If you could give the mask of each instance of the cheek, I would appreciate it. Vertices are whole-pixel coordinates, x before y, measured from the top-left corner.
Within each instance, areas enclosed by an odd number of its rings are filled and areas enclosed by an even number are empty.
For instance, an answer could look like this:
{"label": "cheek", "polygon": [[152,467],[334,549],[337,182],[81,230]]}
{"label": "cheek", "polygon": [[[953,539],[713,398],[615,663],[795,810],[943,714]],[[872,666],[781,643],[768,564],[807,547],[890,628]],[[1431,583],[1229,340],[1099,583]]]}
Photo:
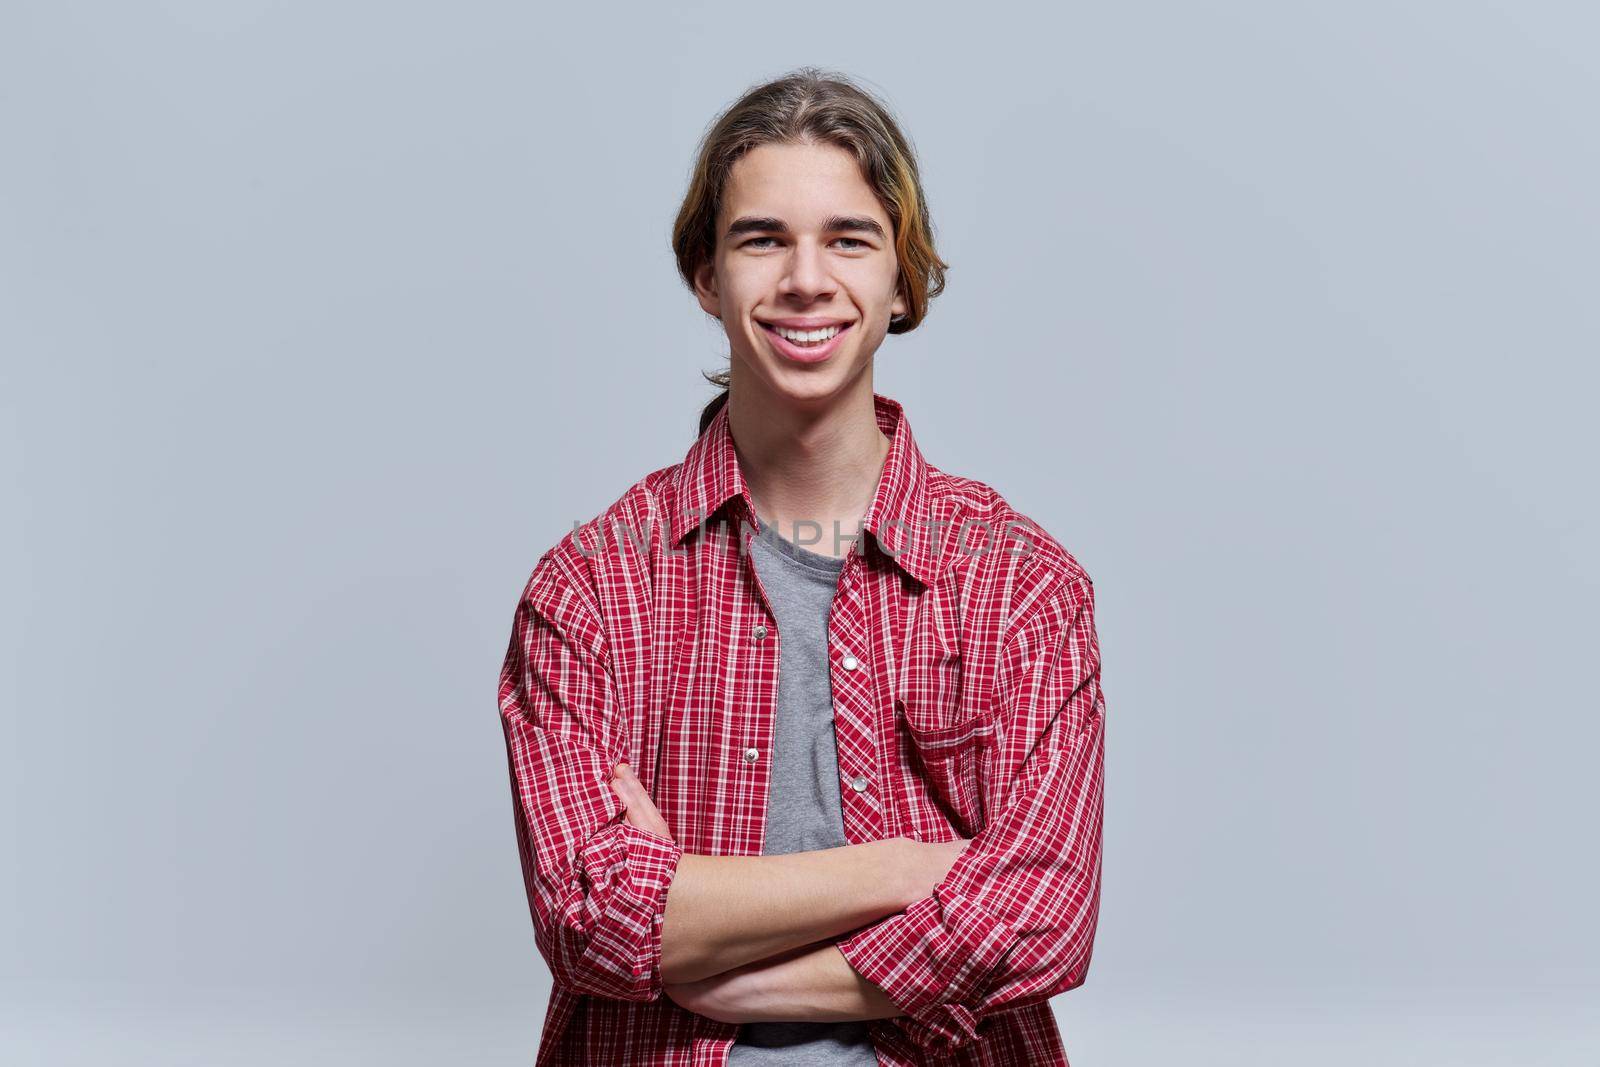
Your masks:
{"label": "cheek", "polygon": [[863,272],[855,284],[855,291],[863,296],[867,303],[863,310],[871,309],[878,317],[886,317],[892,313],[890,306],[897,296],[898,270],[891,265],[887,271],[875,263],[872,270]]}
{"label": "cheek", "polygon": [[722,293],[725,303],[734,308],[751,309],[763,303],[777,288],[781,279],[781,269],[775,257],[763,260],[747,260],[725,263],[722,272]]}

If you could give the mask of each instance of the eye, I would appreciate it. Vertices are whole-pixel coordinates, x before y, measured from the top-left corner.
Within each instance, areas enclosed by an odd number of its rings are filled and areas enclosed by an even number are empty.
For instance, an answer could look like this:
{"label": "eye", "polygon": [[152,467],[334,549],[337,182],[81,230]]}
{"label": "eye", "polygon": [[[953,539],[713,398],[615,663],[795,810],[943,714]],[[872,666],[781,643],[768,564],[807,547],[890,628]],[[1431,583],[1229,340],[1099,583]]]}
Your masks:
{"label": "eye", "polygon": [[837,238],[838,241],[851,242],[853,246],[844,250],[851,251],[860,250],[868,247],[867,242],[860,239],[845,237]]}
{"label": "eye", "polygon": [[742,247],[753,247],[758,246],[759,242],[772,242],[774,238],[765,236],[753,238],[743,243]]}

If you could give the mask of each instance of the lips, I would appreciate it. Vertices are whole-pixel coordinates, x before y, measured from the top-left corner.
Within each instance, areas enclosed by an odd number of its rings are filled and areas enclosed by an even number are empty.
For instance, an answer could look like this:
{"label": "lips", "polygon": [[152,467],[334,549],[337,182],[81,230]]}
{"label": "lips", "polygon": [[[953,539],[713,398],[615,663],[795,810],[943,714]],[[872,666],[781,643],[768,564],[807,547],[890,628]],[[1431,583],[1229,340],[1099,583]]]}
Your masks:
{"label": "lips", "polygon": [[836,350],[856,323],[842,324],[838,332],[829,340],[820,344],[805,346],[798,345],[782,337],[771,324],[763,322],[759,323],[774,349],[787,360],[799,363],[816,363],[825,360]]}

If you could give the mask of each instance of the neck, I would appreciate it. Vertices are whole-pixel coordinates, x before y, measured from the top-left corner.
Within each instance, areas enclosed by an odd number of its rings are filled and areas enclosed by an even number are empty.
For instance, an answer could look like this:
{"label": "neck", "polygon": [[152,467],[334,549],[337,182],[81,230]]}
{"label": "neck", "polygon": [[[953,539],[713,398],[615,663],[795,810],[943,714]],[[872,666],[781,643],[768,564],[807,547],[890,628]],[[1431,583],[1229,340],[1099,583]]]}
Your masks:
{"label": "neck", "polygon": [[734,383],[728,401],[729,424],[740,468],[764,530],[771,523],[776,534],[825,556],[840,557],[848,552],[875,493],[891,441],[877,426],[870,376],[862,376],[859,387],[815,405],[800,404]]}

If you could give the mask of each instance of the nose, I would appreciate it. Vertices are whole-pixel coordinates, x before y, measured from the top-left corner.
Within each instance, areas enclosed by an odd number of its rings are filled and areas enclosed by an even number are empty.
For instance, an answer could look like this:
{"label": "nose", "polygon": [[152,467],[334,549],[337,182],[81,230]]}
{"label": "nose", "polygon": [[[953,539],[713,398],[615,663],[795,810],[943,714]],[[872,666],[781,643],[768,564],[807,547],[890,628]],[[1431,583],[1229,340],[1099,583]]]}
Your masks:
{"label": "nose", "polygon": [[832,294],[833,283],[824,252],[815,242],[808,240],[798,240],[794,244],[788,258],[788,267],[782,283],[783,295],[792,297],[798,302],[809,303]]}

